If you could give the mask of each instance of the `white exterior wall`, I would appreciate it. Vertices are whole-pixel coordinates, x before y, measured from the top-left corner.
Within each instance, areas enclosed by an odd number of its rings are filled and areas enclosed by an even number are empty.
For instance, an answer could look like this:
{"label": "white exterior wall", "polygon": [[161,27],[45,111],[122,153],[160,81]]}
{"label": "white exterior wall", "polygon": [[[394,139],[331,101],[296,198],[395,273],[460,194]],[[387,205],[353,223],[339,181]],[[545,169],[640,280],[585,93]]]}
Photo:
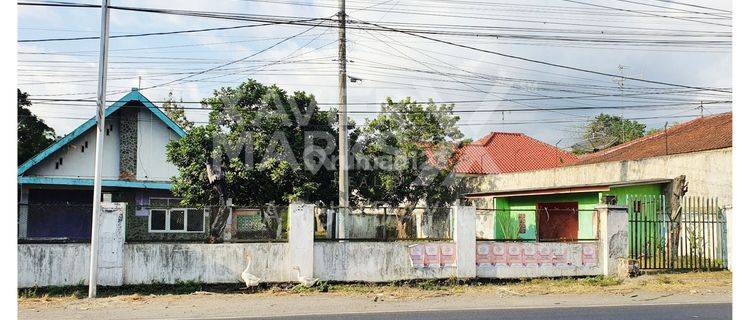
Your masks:
{"label": "white exterior wall", "polygon": [[[583,257],[583,252],[584,244],[580,243],[503,243],[505,248],[510,244],[520,247],[519,254],[523,254],[528,251],[532,252],[534,263],[528,263],[527,258],[521,257],[519,261],[526,261],[521,263],[484,263],[478,256],[477,276],[481,278],[524,278],[547,277],[578,276],[589,276],[602,274],[601,258],[596,257],[600,260],[594,264],[585,263]],[[541,250],[545,250],[550,253],[563,253],[562,260],[568,262],[561,265],[555,265],[551,263],[538,263],[538,255]],[[478,241],[478,247],[485,246],[491,256],[492,254],[494,242]],[[586,244],[598,251],[599,244]]]}
{"label": "white exterior wall", "polygon": [[151,112],[144,108],[140,108],[138,115],[138,137],[137,168],[137,180],[148,181],[169,181],[172,176],[176,176],[178,173],[177,167],[171,163],[167,161],[166,150],[166,146],[169,141],[179,139],[178,135]]}
{"label": "white exterior wall", "polygon": [[240,275],[248,264],[246,254],[251,252],[251,273],[261,278],[263,282],[284,282],[293,281],[290,277],[289,248],[288,243],[207,244],[173,244],[160,243],[156,244],[125,244],[125,272],[124,283],[129,284],[174,283],[180,280],[185,281],[195,281],[205,283],[238,283],[242,281]]}
{"label": "white exterior wall", "polygon": [[721,149],[656,157],[639,160],[601,163],[508,174],[490,175],[478,178],[480,183],[477,192],[486,192],[535,188],[557,187],[584,184],[611,183],[655,179],[671,179],[684,174],[689,184],[689,191],[686,196],[694,196],[718,198],[720,205],[725,206],[731,205],[732,197],[732,148]]}
{"label": "white exterior wall", "polygon": [[[176,166],[167,161],[166,146],[169,141],[179,139],[178,135],[151,112],[145,108],[141,108],[138,113],[138,137],[137,168],[137,180],[148,181],[169,181],[171,177],[176,176],[178,171]],[[93,169],[96,140],[96,132],[94,127],[45,159],[31,169],[24,175],[31,176],[55,177],[68,178],[93,178]],[[119,179],[119,153],[120,143],[119,122],[108,118],[106,122],[107,128],[111,125],[113,129],[108,136],[105,136],[103,156],[103,168],[102,175],[103,179]],[[64,164],[55,169],[55,162],[62,156]],[[81,145],[85,144],[88,140],[88,148],[81,152]]]}
{"label": "white exterior wall", "polygon": [[[143,243],[145,244],[124,244],[124,284],[174,283],[181,280],[205,283],[241,283],[240,275],[247,265],[245,254],[252,251],[251,272],[264,282],[296,282],[297,278],[290,272],[292,267],[289,258],[289,245],[285,243],[207,244],[189,244]],[[327,281],[350,281],[383,282],[416,279],[448,278],[458,276],[456,266],[434,267],[414,267],[410,259],[409,246],[415,244],[410,242],[315,242],[314,247],[314,277]],[[18,244],[18,284],[20,288],[38,286],[87,284],[89,244]],[[600,265],[582,265],[581,256],[582,244],[570,243],[542,243],[554,250],[561,247],[570,258],[571,266],[493,266],[480,263],[476,268],[476,276],[482,278],[521,278],[598,275],[603,273]],[[429,242],[433,244],[451,244],[451,242]]]}
{"label": "white exterior wall", "polygon": [[309,277],[313,277],[314,243],[314,205],[308,204],[294,203],[289,206],[289,233],[290,255],[289,260],[293,269],[290,272],[290,278]]}
{"label": "white exterior wall", "polygon": [[[71,285],[88,284],[88,279],[90,248],[89,243],[71,243],[67,244],[18,244],[18,287]],[[121,285],[123,281],[123,271],[124,267],[123,254],[123,249],[125,230],[125,221],[126,203],[102,203],[102,209],[99,219],[101,233],[100,239],[98,266],[98,285]]]}
{"label": "white exterior wall", "polygon": [[[412,242],[315,242],[314,247],[314,275],[322,280],[331,281],[355,281],[380,282],[415,279],[446,278],[456,275],[456,267],[419,268],[413,267],[409,254],[409,246]],[[451,243],[449,242],[436,242],[440,243]]]}
{"label": "white exterior wall", "polygon": [[[93,179],[93,174],[96,144],[96,132],[95,127],[93,127],[67,145],[58,150],[36,165],[25,174],[27,176],[36,176],[70,178],[76,178]],[[103,179],[119,179],[119,148],[120,144],[119,133],[119,125],[118,121],[109,120],[105,122],[107,129],[111,124],[113,129],[107,137],[105,134],[102,167],[102,175]],[[64,163],[55,170],[55,164],[62,157]],[[81,153],[81,147],[88,140],[88,147]]]}
{"label": "white exterior wall", "polygon": [[86,284],[88,279],[89,257],[90,245],[85,243],[73,243],[71,244],[18,244],[17,266],[18,270],[18,287],[22,288],[38,286],[56,286]]}
{"label": "white exterior wall", "polygon": [[476,277],[476,235],[477,231],[476,224],[476,208],[468,206],[454,206],[453,211],[455,216],[454,233],[454,241],[456,245],[456,276],[462,278],[471,278]]}
{"label": "white exterior wall", "polygon": [[[99,279],[100,284],[114,285],[125,284],[174,283],[180,281],[194,281],[202,283],[240,283],[241,274],[246,267],[263,282],[298,282],[294,267],[298,266],[303,276],[313,275],[321,280],[380,282],[402,280],[459,277],[520,278],[611,274],[621,275],[627,255],[627,227],[625,209],[620,207],[600,207],[602,237],[599,243],[511,243],[476,241],[475,212],[474,207],[456,207],[455,241],[433,242],[349,242],[345,241],[313,242],[312,205],[292,205],[289,243],[197,244],[177,244],[159,243],[125,244],[114,233],[123,231],[121,218],[125,205],[113,209],[120,214],[107,214],[102,225],[100,269],[106,276]],[[18,287],[86,284],[89,244],[18,244]]]}

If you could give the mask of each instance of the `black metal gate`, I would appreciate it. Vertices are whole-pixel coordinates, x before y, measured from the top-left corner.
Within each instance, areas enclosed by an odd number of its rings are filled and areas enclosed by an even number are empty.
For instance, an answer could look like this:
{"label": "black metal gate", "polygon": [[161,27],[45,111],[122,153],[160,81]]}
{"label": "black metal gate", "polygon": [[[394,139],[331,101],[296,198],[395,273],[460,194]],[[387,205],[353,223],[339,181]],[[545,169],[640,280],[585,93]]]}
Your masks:
{"label": "black metal gate", "polygon": [[629,225],[629,256],[636,262],[640,269],[706,270],[719,270],[727,268],[727,236],[726,221],[723,210],[718,206],[718,200],[695,197],[685,197],[682,202],[682,212],[679,217],[673,220],[664,196],[627,196],[626,200],[628,205]]}

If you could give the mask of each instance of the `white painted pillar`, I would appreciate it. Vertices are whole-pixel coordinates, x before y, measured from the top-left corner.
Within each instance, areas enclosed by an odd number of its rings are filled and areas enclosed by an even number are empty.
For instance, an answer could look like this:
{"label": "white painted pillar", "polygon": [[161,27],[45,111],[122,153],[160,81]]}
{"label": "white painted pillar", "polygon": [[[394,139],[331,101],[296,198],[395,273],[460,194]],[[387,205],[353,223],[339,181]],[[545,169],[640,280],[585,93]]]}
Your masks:
{"label": "white painted pillar", "polygon": [[334,231],[334,221],[338,220],[335,218],[336,212],[337,211],[329,208],[327,209],[326,210],[326,236],[328,239],[332,239],[336,236],[333,231]]}
{"label": "white painted pillar", "polygon": [[233,227],[233,222],[234,208],[235,207],[231,206],[228,208],[229,212],[223,234],[223,239],[224,241],[228,241],[232,239]]}
{"label": "white painted pillar", "polygon": [[602,274],[608,276],[616,276],[622,278],[628,277],[628,229],[627,206],[605,205],[595,207],[599,217],[599,257]]}
{"label": "white painted pillar", "polygon": [[99,220],[99,232],[98,263],[97,270],[98,276],[97,285],[119,286],[124,284],[124,260],[125,226],[126,203],[122,203],[102,202]]}
{"label": "white painted pillar", "polygon": [[459,278],[476,278],[476,208],[472,206],[453,206],[454,222],[454,240],[456,247],[456,276]]}
{"label": "white painted pillar", "polygon": [[313,251],[314,243],[314,205],[301,203],[292,203],[289,207],[289,235],[288,244],[289,242],[290,279],[296,280],[300,277],[313,277],[313,273],[314,255]]}
{"label": "white painted pillar", "polygon": [[733,214],[732,206],[728,206],[724,208],[725,225],[726,245],[726,252],[727,266],[729,270],[733,270],[733,255],[732,253],[733,235],[732,231],[733,227]]}
{"label": "white painted pillar", "polygon": [[426,237],[425,235],[424,226],[425,220],[424,222],[425,216],[424,211],[415,211],[413,214],[414,219],[416,228],[416,234],[417,238],[422,238]]}
{"label": "white painted pillar", "polygon": [[349,238],[349,232],[351,221],[352,221],[351,216],[350,208],[338,208],[336,211],[337,216],[335,221],[336,225],[336,237],[342,239]]}
{"label": "white painted pillar", "polygon": [[28,236],[28,223],[29,201],[29,188],[25,186],[21,186],[18,213],[19,211],[18,222],[18,239],[26,239]]}

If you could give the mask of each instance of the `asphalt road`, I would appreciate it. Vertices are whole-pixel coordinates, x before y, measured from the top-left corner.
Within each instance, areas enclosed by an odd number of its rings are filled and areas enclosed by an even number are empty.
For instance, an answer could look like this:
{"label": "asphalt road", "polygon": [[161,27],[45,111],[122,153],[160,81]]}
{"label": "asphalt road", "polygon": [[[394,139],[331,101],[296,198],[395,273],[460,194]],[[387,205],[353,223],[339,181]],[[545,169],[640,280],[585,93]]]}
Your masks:
{"label": "asphalt road", "polygon": [[340,314],[286,316],[267,318],[247,318],[251,319],[271,319],[275,320],[286,319],[356,319],[360,320],[377,319],[422,320],[465,319],[496,319],[511,320],[520,319],[581,320],[587,319],[614,320],[675,320],[698,319],[731,319],[731,303],[723,304],[679,304],[657,305],[621,306],[589,307],[532,308],[498,309],[482,309],[400,312],[374,313],[349,313],[345,311]]}

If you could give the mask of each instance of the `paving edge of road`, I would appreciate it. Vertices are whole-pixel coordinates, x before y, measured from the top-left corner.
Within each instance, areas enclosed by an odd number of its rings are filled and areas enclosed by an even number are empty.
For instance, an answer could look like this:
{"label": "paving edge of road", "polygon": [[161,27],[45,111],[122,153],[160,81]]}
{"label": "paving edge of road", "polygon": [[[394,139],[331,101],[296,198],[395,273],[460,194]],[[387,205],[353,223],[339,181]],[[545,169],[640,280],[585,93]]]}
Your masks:
{"label": "paving edge of road", "polygon": [[227,319],[279,317],[289,317],[309,315],[352,315],[378,313],[396,313],[434,311],[521,309],[598,307],[701,304],[722,304],[731,303],[731,294],[674,294],[646,291],[637,291],[621,295],[613,294],[540,295],[484,294],[437,296],[417,299],[401,299],[393,300],[375,295],[367,296],[342,296],[321,294],[270,296],[225,295],[219,294],[145,297],[135,301],[114,298],[91,300],[78,300],[57,308],[45,308],[44,306],[19,308],[19,319],[77,318],[81,319],[96,318],[123,319]]}

